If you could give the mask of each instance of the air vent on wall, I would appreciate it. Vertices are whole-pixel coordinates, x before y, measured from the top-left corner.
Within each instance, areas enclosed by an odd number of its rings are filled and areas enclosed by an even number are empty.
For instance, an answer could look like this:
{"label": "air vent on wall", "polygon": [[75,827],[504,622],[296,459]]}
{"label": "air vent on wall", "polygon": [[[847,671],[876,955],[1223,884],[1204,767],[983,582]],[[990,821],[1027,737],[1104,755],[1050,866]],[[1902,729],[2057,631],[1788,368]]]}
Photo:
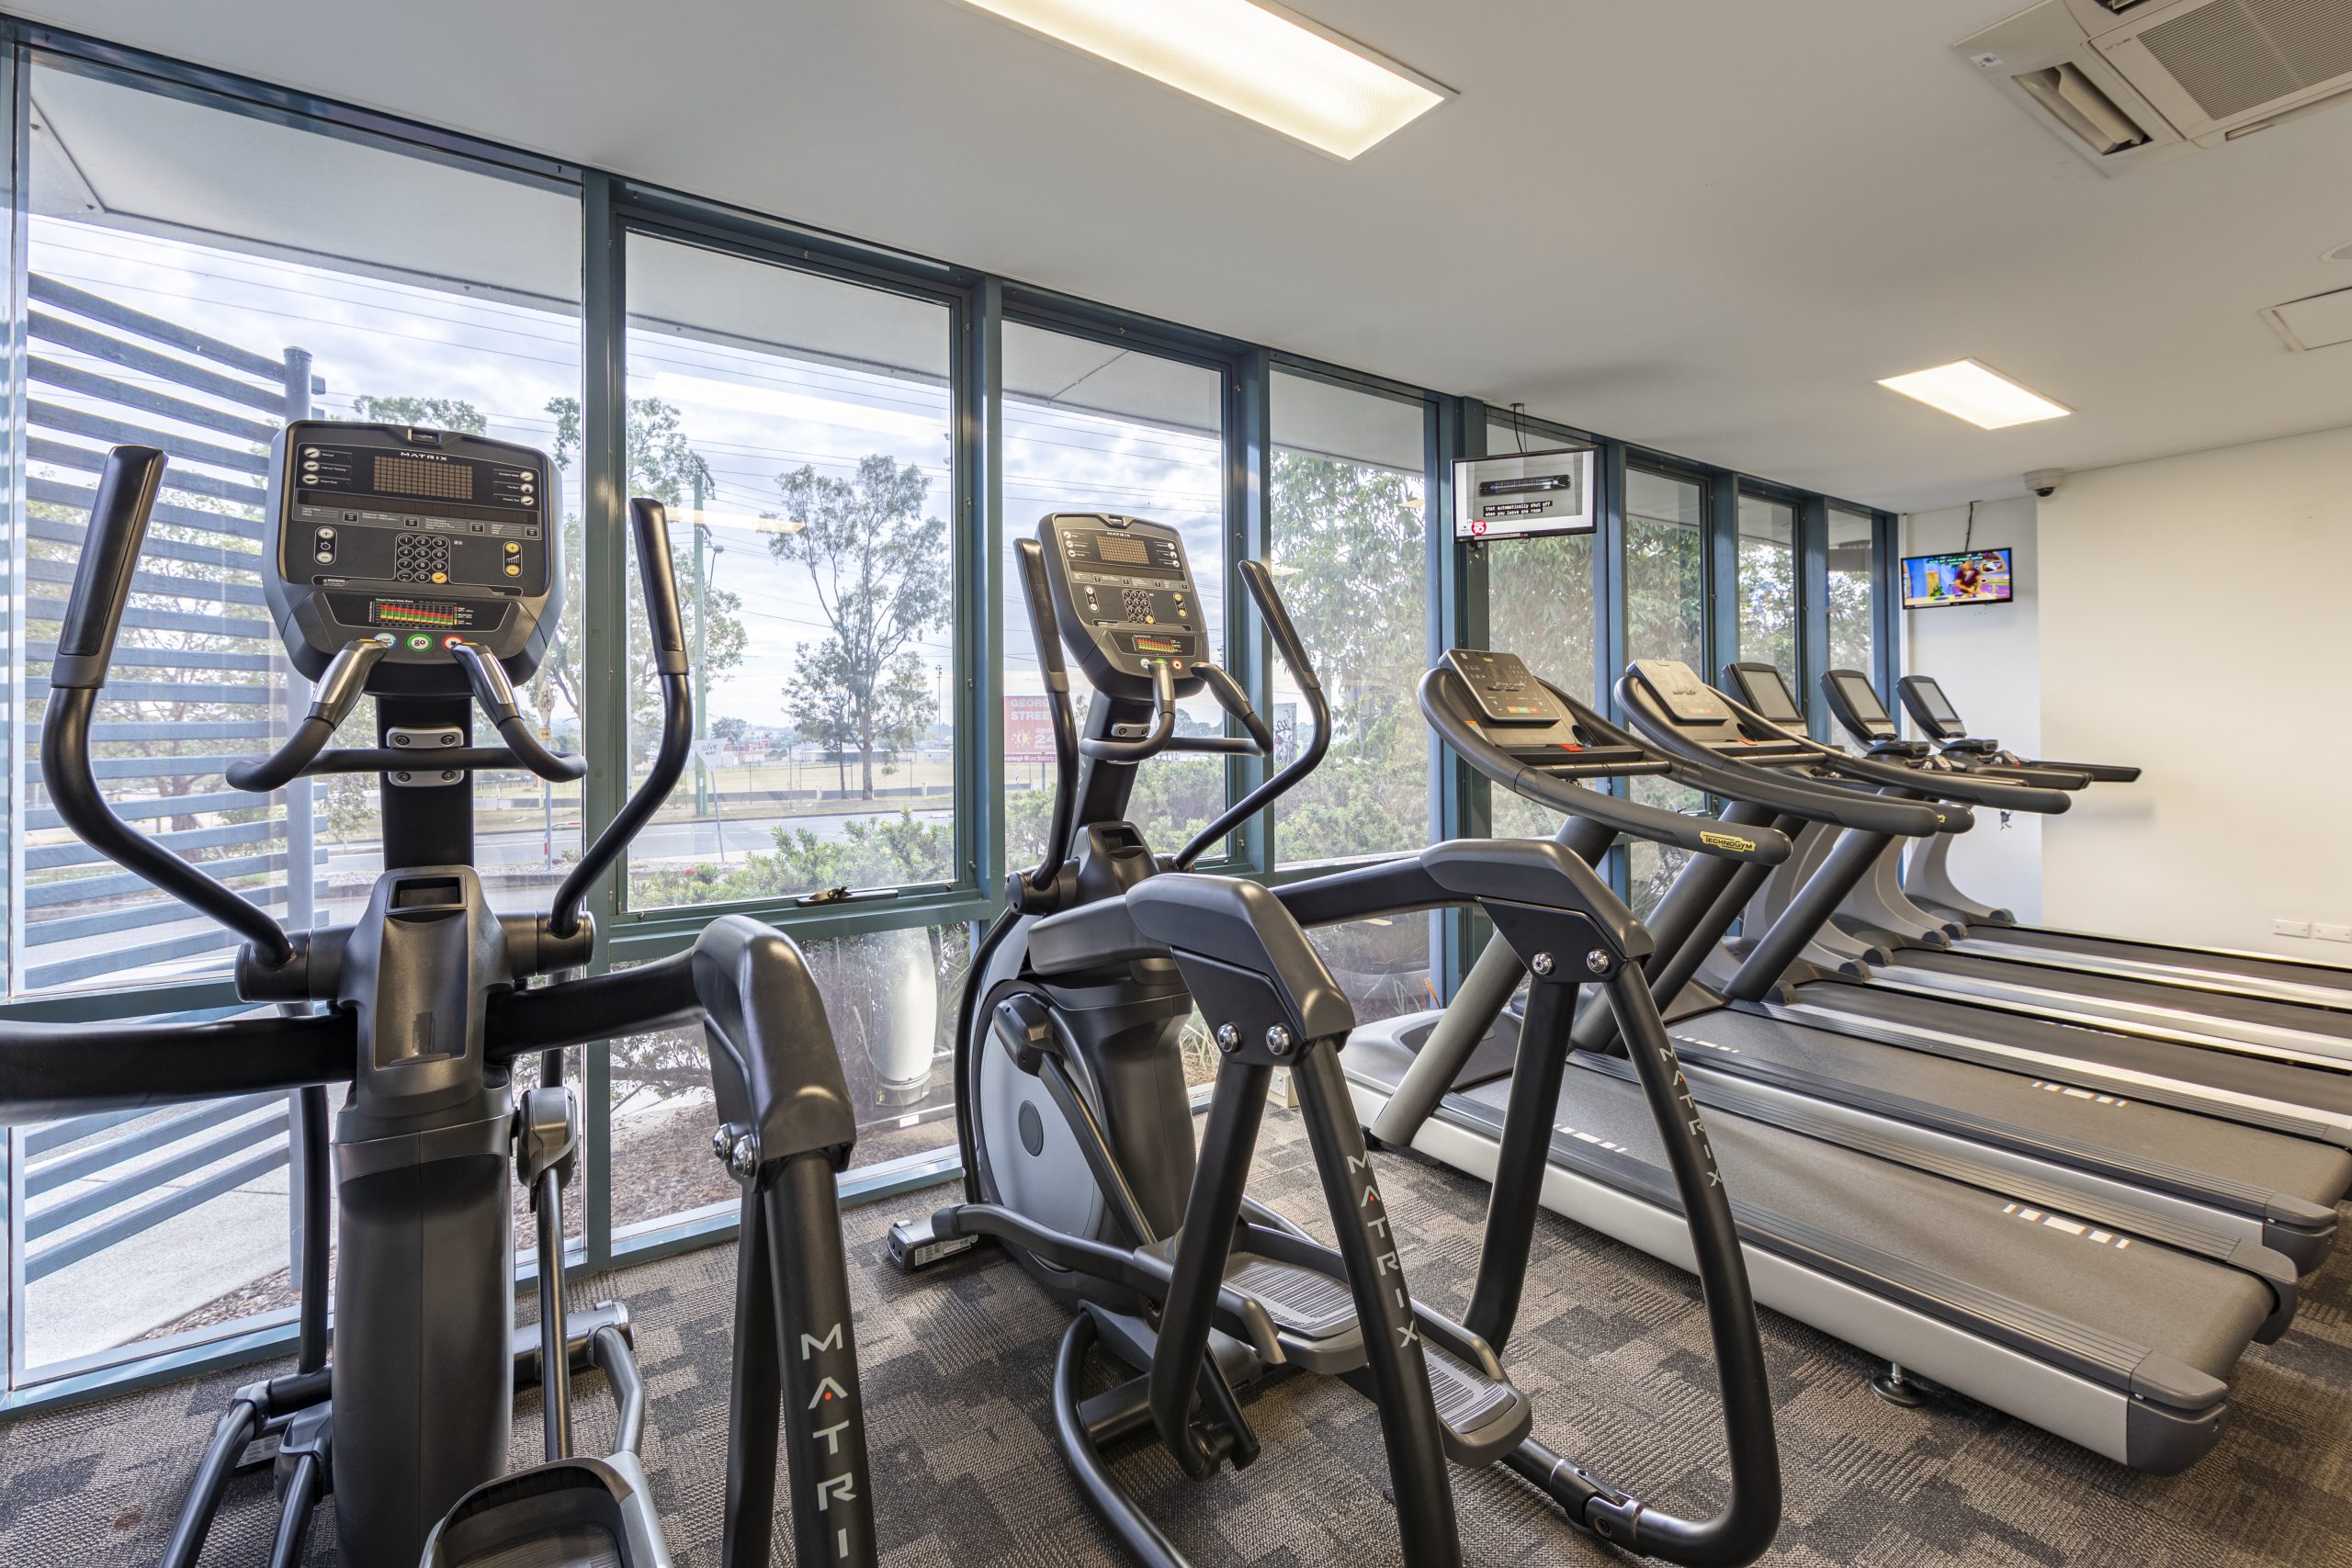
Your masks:
{"label": "air vent on wall", "polygon": [[2104,173],[2120,173],[2210,147],[2352,96],[2352,0],[2046,0],[1953,45],[1955,51],[2000,84],[2041,123]]}

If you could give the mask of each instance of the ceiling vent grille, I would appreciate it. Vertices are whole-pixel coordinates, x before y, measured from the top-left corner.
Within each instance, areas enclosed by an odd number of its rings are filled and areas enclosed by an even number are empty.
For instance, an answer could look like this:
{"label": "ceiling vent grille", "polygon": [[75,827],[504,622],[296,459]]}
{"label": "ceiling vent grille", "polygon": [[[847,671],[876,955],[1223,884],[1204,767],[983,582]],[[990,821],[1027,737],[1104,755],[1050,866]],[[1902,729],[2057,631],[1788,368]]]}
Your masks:
{"label": "ceiling vent grille", "polygon": [[1953,50],[2005,90],[2069,146],[2108,175],[2150,165],[2253,132],[2352,96],[2352,0],[2045,0],[1958,42]]}
{"label": "ceiling vent grille", "polygon": [[2138,34],[2138,39],[2211,120],[2222,121],[2352,73],[2352,6],[2342,0],[2212,0],[2172,18],[2153,24]]}

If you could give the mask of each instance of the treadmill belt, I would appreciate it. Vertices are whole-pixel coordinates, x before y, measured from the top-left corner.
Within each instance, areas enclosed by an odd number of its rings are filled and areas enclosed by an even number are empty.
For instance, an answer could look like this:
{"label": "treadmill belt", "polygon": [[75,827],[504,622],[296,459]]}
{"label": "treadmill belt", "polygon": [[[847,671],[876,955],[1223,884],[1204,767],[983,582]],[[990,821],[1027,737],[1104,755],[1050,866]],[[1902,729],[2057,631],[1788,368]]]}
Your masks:
{"label": "treadmill belt", "polygon": [[[2352,1041],[2352,1013],[2110,976],[2001,959],[1928,949],[1906,949],[1895,955],[1889,972],[1908,967],[1972,981],[2039,987],[2098,1003],[2171,1009],[2189,1015]],[[2194,1022],[2183,1022],[2182,1028],[2194,1029]]]}
{"label": "treadmill belt", "polygon": [[2026,1049],[2166,1079],[2215,1087],[2231,1092],[2352,1117],[2352,1073],[2305,1066],[2230,1052],[2055,1023],[1967,1003],[1829,978],[1800,984],[1795,992],[1798,1000],[1892,1025],[1938,1030],[1976,1038],[1996,1039]]}
{"label": "treadmill belt", "polygon": [[[2270,1288],[2249,1274],[2010,1202],[1996,1193],[1959,1184],[1719,1109],[1705,1112],[1709,1138],[1734,1201],[1811,1225],[1858,1247],[1883,1251],[1953,1280],[1970,1281],[2019,1304],[2169,1355],[2219,1380],[2225,1376],[2273,1309]],[[1637,1158],[1664,1176],[1663,1150],[1639,1087],[1588,1067],[1571,1066],[1559,1102],[1555,1132]],[[1480,1087],[1446,1103],[1491,1136],[1499,1137],[1508,1083]]]}
{"label": "treadmill belt", "polygon": [[2352,1188],[2352,1154],[2329,1145],[2115,1095],[2094,1096],[2052,1081],[2059,1073],[2002,1070],[1749,1012],[1722,1009],[1680,1020],[1668,1027],[1676,1040],[1706,1043],[1684,1053],[1687,1064],[1740,1076],[1746,1064],[1792,1070],[1840,1089],[1896,1097],[1935,1110],[2001,1123],[2052,1139],[2072,1141],[2282,1193],[2331,1208]]}
{"label": "treadmill belt", "polygon": [[[2171,965],[2212,976],[2313,987],[2341,993],[2340,1007],[2352,1008],[2352,970],[2299,963],[2291,960],[2182,948],[2035,928],[1970,924],[1967,938],[2021,950],[2040,948],[2086,959],[2112,959],[2131,963]],[[2018,959],[2030,962],[2022,950]]]}

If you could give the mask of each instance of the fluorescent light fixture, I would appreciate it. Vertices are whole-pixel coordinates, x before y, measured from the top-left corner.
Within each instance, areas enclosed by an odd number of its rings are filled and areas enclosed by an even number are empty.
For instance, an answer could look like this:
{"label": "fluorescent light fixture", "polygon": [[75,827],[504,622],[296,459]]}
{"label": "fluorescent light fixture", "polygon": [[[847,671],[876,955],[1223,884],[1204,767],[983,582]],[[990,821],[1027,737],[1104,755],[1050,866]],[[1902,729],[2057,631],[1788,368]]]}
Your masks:
{"label": "fluorescent light fixture", "polygon": [[1972,357],[1913,373],[1881,379],[1877,384],[1982,428],[1992,430],[2069,415],[2072,410],[2014,381]]}
{"label": "fluorescent light fixture", "polygon": [[1254,0],[963,0],[967,4],[1057,41],[1157,80],[1342,160],[1351,160],[1453,95],[1450,91],[1279,6]]}

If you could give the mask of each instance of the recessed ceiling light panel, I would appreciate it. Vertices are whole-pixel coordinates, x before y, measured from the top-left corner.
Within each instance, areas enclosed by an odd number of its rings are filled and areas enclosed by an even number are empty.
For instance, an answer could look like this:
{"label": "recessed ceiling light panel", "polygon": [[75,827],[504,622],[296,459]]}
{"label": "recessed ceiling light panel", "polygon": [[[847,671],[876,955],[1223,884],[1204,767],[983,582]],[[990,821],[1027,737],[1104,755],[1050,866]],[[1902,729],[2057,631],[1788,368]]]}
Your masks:
{"label": "recessed ceiling light panel", "polygon": [[1990,431],[2068,415],[2073,410],[2030,389],[1972,358],[1879,380],[1879,385]]}
{"label": "recessed ceiling light panel", "polygon": [[1136,72],[1342,160],[1353,159],[1452,96],[1451,91],[1277,5],[1250,0],[960,0],[1050,39]]}

